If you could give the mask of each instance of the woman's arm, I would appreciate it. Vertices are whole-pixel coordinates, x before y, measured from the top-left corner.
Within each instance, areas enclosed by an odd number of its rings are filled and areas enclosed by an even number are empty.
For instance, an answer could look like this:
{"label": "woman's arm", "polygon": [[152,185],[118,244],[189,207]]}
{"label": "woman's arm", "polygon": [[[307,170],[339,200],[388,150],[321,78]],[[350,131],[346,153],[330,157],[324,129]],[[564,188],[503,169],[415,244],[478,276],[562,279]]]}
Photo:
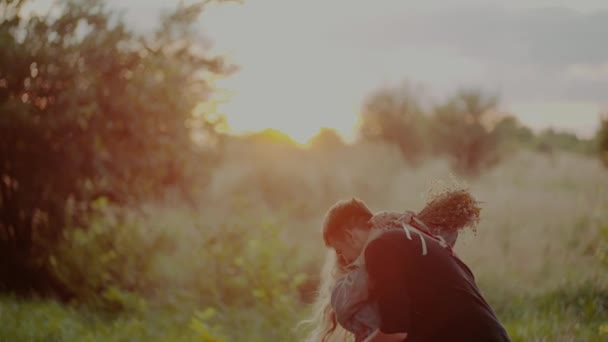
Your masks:
{"label": "woman's arm", "polygon": [[407,333],[403,333],[387,334],[383,333],[379,330],[376,330],[376,331],[366,338],[363,342],[401,342],[405,340],[407,336]]}

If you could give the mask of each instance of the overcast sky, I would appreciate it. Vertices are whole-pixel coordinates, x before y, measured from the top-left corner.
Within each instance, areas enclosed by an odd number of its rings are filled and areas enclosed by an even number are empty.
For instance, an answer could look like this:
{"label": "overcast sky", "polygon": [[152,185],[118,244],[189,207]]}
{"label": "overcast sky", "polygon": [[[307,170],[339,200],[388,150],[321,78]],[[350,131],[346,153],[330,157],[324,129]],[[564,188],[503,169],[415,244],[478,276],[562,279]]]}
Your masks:
{"label": "overcast sky", "polygon": [[[239,92],[232,104],[225,107],[231,124],[237,130],[262,128],[272,122],[274,127],[281,129],[301,140],[313,134],[319,126],[338,127],[346,136],[356,121],[355,112],[365,95],[378,86],[405,80],[423,86],[429,97],[439,99],[463,86],[477,86],[500,95],[503,109],[511,111],[527,124],[536,129],[551,126],[589,136],[595,132],[600,108],[608,106],[608,0],[549,1],[543,0],[431,0],[419,1],[397,0],[246,0],[244,5],[229,4],[209,9],[200,21],[200,27],[213,39],[217,50],[229,53],[243,69],[228,85]],[[159,8],[174,6],[175,0],[107,0],[111,6],[126,9],[129,22],[139,29],[145,30],[157,25]]]}

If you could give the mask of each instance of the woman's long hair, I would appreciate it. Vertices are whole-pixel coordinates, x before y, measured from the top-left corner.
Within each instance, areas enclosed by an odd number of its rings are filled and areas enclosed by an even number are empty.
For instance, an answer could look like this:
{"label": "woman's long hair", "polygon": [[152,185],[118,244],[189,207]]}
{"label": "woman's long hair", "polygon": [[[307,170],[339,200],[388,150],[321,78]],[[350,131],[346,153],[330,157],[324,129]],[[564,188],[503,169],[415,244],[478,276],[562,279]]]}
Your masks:
{"label": "woman's long hair", "polygon": [[313,315],[309,320],[301,322],[314,328],[303,341],[307,342],[347,341],[353,335],[338,324],[336,318],[335,313],[330,303],[333,287],[337,280],[343,277],[346,273],[346,265],[340,265],[338,258],[334,250],[330,249],[326,255],[325,262],[321,271],[319,289],[313,307]]}
{"label": "woman's long hair", "polygon": [[[305,340],[305,342],[316,342],[347,341],[355,337],[353,334],[342,327],[337,322],[335,313],[331,305],[331,296],[333,288],[337,281],[346,275],[348,265],[339,261],[334,249],[329,248],[321,273],[319,288],[315,302],[313,304],[313,314],[311,319],[301,322],[314,327]],[[380,235],[384,230],[394,228],[384,223],[389,220],[395,220],[403,214],[397,213],[390,213],[384,212],[375,215],[370,221],[370,227],[371,231],[368,243]]]}

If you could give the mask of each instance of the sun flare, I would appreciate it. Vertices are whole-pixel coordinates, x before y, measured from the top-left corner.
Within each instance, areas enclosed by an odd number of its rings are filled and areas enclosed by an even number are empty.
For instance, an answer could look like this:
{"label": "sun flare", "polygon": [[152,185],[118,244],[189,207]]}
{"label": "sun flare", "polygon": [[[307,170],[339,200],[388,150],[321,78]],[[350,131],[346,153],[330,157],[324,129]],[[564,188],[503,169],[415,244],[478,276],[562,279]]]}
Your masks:
{"label": "sun flare", "polygon": [[[310,52],[298,44],[301,29],[292,25],[281,25],[282,29],[279,33],[274,22],[277,18],[268,15],[267,3],[263,1],[254,5],[247,2],[240,4],[226,4],[215,7],[205,19],[204,29],[214,41],[221,42],[221,46],[214,47],[219,53],[226,55],[239,66],[239,71],[229,77],[216,81],[222,93],[222,99],[217,107],[218,112],[225,116],[231,133],[246,133],[272,129],[285,133],[298,143],[303,144],[318,133],[323,126],[335,129],[345,140],[350,140],[354,134],[354,128],[357,122],[358,97],[352,96],[353,92],[344,76],[328,73],[328,61],[323,58],[310,58]],[[306,63],[305,67],[316,71],[310,73],[294,72],[294,68],[299,69],[302,63]],[[271,8],[276,9],[277,3],[273,3]],[[238,28],[233,24],[239,22]],[[334,66],[331,71],[338,70]],[[286,42],[284,37],[290,37]]]}

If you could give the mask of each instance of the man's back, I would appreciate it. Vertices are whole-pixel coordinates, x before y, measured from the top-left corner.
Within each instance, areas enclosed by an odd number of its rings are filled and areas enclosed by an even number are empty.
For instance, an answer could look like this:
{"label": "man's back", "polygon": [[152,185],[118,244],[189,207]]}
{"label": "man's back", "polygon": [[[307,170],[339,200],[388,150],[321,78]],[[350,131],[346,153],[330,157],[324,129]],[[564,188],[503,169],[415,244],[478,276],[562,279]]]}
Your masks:
{"label": "man's back", "polygon": [[475,284],[474,277],[468,267],[452,254],[451,250],[436,239],[415,229],[387,231],[367,246],[365,253],[366,266],[370,279],[372,296],[378,303],[381,319],[381,330],[386,333],[399,332],[408,332],[408,341],[509,341],[507,334]]}

